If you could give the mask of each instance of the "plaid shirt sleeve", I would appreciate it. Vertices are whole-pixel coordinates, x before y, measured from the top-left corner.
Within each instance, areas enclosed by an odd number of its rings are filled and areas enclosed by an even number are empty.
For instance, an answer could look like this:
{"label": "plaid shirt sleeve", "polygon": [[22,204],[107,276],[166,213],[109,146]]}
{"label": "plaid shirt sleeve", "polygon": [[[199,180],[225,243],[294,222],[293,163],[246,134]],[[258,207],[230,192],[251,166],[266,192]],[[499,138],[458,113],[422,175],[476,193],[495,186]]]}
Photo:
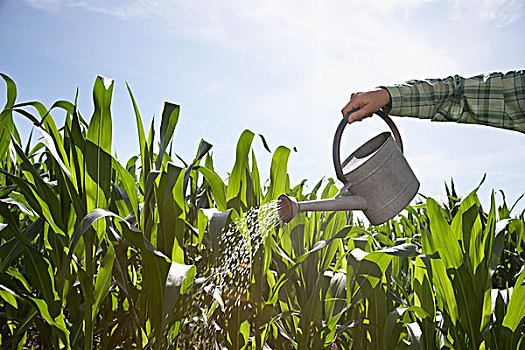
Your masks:
{"label": "plaid shirt sleeve", "polygon": [[453,121],[463,123],[473,123],[514,130],[525,133],[525,70],[519,70],[503,74],[498,72],[475,76],[470,78],[464,78],[457,75],[443,79],[413,80],[396,86],[385,86],[391,96],[391,103],[384,107],[385,112],[392,115],[416,117],[436,121]]}

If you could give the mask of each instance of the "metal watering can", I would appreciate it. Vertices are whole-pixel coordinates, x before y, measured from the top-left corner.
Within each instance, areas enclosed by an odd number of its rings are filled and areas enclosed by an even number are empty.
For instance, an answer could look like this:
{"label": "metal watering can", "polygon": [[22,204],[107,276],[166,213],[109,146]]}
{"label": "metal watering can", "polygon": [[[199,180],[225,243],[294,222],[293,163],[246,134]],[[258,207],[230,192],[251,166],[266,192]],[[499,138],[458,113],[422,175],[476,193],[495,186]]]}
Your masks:
{"label": "metal watering can", "polygon": [[388,125],[395,137],[395,141],[390,132],[384,132],[371,139],[348,156],[344,162],[340,163],[340,143],[342,134],[348,123],[348,117],[356,110],[352,110],[341,121],[335,134],[333,145],[333,158],[335,170],[337,177],[344,185],[338,195],[332,199],[298,202],[286,195],[281,195],[278,200],[278,213],[281,220],[287,223],[300,212],[309,211],[341,211],[362,210],[365,215],[372,225],[379,225],[391,219],[402,211],[416,195],[420,184],[403,155],[403,148],[400,134],[392,119],[382,111],[376,112]]}

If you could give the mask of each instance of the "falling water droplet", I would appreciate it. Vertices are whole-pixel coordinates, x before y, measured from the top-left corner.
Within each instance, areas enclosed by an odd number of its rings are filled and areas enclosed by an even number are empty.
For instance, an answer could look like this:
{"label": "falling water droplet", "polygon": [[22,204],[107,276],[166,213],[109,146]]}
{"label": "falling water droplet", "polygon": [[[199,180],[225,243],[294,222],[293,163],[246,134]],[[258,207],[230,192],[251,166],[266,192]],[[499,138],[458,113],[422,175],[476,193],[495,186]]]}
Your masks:
{"label": "falling water droplet", "polygon": [[[184,336],[189,337],[194,341],[198,340],[201,345],[211,349],[217,338],[218,331],[225,337],[226,332],[223,328],[232,317],[237,307],[248,310],[250,301],[248,292],[252,278],[252,263],[255,255],[261,248],[268,236],[279,222],[278,215],[278,201],[273,201],[259,207],[250,208],[242,217],[237,219],[224,229],[220,243],[221,251],[219,257],[207,272],[207,276],[200,276],[208,278],[208,285],[201,290],[207,295],[199,295],[193,303],[190,313],[186,318],[187,322],[186,329],[190,332]],[[225,303],[221,306],[215,305],[220,302]]]}

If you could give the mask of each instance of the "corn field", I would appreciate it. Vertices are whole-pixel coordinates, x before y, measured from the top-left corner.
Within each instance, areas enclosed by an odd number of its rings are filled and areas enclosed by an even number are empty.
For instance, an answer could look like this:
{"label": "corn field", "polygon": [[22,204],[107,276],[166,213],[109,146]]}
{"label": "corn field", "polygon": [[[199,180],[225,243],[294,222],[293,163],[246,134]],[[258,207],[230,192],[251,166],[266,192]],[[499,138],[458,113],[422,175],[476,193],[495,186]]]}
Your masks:
{"label": "corn field", "polygon": [[[114,81],[97,76],[93,89],[94,111],[88,121],[77,108],[77,101],[58,101],[48,108],[39,102],[17,102],[17,86],[9,76],[2,74],[7,99],[0,118],[0,349],[511,349],[524,348],[525,314],[525,211],[510,217],[516,203],[507,203],[503,192],[492,192],[489,208],[482,208],[476,189],[460,199],[452,181],[445,185],[446,199],[441,203],[421,195],[396,218],[376,228],[366,224],[349,212],[317,212],[297,215],[289,224],[276,223],[267,235],[253,235],[240,229],[225,237],[228,228],[236,225],[251,209],[269,204],[283,192],[302,201],[336,196],[338,189],[333,179],[321,180],[307,191],[306,181],[290,185],[287,164],[291,150],[283,145],[271,151],[263,137],[263,146],[273,154],[267,180],[260,173],[253,144],[260,141],[252,131],[244,130],[237,143],[234,165],[226,180],[216,173],[210,144],[202,139],[193,160],[183,161],[172,148],[172,141],[179,118],[180,106],[165,101],[159,130],[145,127],[136,101],[128,85],[129,98],[134,110],[140,153],[123,162],[113,155],[111,103]],[[250,261],[226,273],[219,284],[213,271],[225,264],[232,244],[246,246]],[[34,126],[27,140],[21,138],[16,121],[29,120]],[[64,125],[56,126],[54,116],[65,116]]]}

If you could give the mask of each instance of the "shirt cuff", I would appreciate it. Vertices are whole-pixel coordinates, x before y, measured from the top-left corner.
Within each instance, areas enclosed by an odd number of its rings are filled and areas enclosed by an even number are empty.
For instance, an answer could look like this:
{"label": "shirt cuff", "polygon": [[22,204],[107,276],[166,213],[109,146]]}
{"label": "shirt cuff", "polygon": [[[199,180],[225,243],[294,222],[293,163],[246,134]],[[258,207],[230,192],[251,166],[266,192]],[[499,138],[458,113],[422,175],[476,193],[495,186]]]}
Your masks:
{"label": "shirt cuff", "polygon": [[416,117],[422,119],[432,119],[434,114],[433,105],[429,100],[431,93],[416,85],[406,85],[383,86],[389,93],[391,98],[391,104],[389,112],[391,115],[398,116]]}

